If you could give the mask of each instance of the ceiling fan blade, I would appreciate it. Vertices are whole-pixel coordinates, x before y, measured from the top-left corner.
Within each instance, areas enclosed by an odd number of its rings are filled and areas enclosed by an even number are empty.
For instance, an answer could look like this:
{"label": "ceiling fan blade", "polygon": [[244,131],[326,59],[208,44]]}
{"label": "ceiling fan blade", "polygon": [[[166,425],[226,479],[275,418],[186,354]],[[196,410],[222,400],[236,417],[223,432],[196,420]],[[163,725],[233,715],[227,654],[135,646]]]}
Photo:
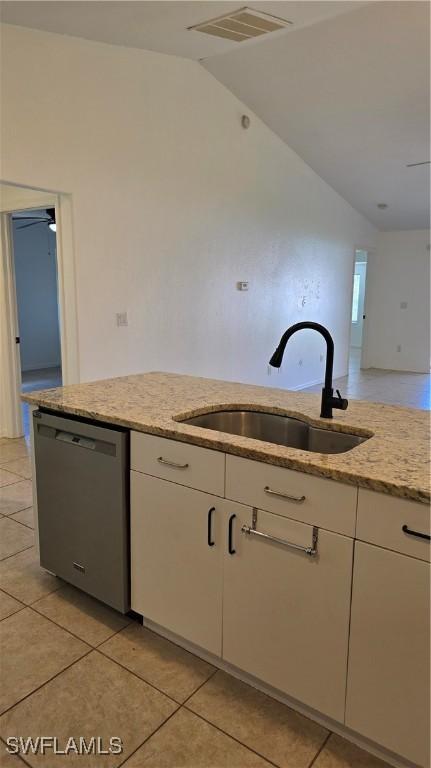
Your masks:
{"label": "ceiling fan blade", "polygon": [[42,220],[33,221],[32,223],[26,224],[16,228],[20,230],[27,228],[38,225],[39,224],[47,224],[50,222],[46,219],[42,219]]}
{"label": "ceiling fan blade", "polygon": [[429,160],[425,161],[424,161],[412,163],[406,165],[407,168],[410,168],[423,165],[427,165],[431,164],[431,161]]}
{"label": "ceiling fan blade", "polygon": [[19,222],[20,221],[26,220],[39,221],[47,221],[51,220],[46,217],[42,217],[22,216],[12,216],[13,221]]}

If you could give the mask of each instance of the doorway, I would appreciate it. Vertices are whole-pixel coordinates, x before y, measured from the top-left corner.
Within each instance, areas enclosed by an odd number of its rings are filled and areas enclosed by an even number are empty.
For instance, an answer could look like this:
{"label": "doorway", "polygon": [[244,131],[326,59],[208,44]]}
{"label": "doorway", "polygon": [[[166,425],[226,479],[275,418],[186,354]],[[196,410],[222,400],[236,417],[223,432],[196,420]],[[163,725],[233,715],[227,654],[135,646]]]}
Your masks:
{"label": "doorway", "polygon": [[[72,200],[69,194],[26,187],[0,181],[0,438],[17,438],[28,432],[28,416],[32,406],[23,412],[20,398],[22,387],[26,391],[79,382],[79,366],[74,251]],[[36,325],[40,325],[44,318],[46,348],[41,355],[42,347],[35,342]],[[37,322],[29,322],[30,310],[26,295],[34,302],[39,299],[38,308],[40,315]],[[43,264],[34,255],[41,251]]]}
{"label": "doorway", "polygon": [[[26,392],[60,386],[62,382],[60,333],[59,319],[55,207],[15,211],[11,214],[12,256],[14,274],[18,322],[18,359],[21,375],[21,391]],[[30,429],[28,404],[22,403],[24,436],[28,437]]]}
{"label": "doorway", "polygon": [[355,255],[353,282],[350,344],[349,365],[349,374],[359,371],[361,367],[364,330],[366,285],[368,254],[367,250],[356,248]]}

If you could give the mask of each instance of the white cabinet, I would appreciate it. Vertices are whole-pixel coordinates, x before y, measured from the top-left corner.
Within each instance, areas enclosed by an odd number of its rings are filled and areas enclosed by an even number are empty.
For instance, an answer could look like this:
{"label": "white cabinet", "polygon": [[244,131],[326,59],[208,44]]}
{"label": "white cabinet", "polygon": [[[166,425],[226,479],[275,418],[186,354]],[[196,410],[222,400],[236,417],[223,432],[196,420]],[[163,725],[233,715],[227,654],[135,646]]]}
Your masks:
{"label": "white cabinet", "polygon": [[296,471],[239,457],[226,455],[226,497],[247,505],[260,508],[276,514],[312,524],[354,538],[355,532],[357,497],[357,487]]}
{"label": "white cabinet", "polygon": [[[340,722],[344,719],[353,545],[352,539],[320,529],[318,533],[317,556],[311,557],[302,552],[240,531],[243,525],[252,526],[252,509],[237,506],[233,534],[234,556],[225,552],[223,614],[223,658],[263,681]],[[312,544],[312,526],[260,510],[257,514],[256,529],[275,537],[308,547]]]}
{"label": "white cabinet", "polygon": [[391,496],[360,488],[358,496],[358,509],[356,538],[360,540],[424,560],[430,560],[430,509],[429,505]]}
{"label": "white cabinet", "polygon": [[[153,436],[132,434],[131,511],[131,605],[143,617],[221,658],[237,668],[414,763],[429,766],[429,646],[430,640],[429,507],[360,488],[337,482]],[[317,554],[310,556],[300,548],[312,548],[314,525],[317,532]],[[266,534],[260,537],[242,527]]]}
{"label": "white cabinet", "polygon": [[223,549],[226,543],[222,530],[226,502],[217,497],[136,472],[131,472],[131,605],[133,610],[188,640],[217,655],[221,656],[222,598],[222,565]]}
{"label": "white cabinet", "polygon": [[428,562],[361,542],[356,542],[355,550],[346,721],[346,725],[396,753],[421,766],[429,766],[430,724],[430,570]]}
{"label": "white cabinet", "polygon": [[220,496],[224,497],[225,477],[225,454],[220,452],[157,436],[135,432],[131,432],[131,469],[153,476]]}

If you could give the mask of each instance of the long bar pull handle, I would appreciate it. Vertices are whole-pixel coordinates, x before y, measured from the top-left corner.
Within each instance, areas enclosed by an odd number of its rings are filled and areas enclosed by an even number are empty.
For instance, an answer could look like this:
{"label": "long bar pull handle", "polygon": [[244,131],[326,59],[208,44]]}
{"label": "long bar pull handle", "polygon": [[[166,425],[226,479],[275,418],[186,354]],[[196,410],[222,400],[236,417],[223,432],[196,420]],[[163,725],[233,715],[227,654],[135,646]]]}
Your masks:
{"label": "long bar pull handle", "polygon": [[189,467],[189,463],[182,463],[184,464],[179,463],[169,460],[165,459],[162,457],[158,457],[157,460],[159,463],[178,469],[185,469]]}
{"label": "long bar pull handle", "polygon": [[296,496],[277,491],[273,490],[268,486],[265,486],[264,489],[265,493],[279,497],[297,503],[303,503],[306,498],[304,495],[300,496]]}
{"label": "long bar pull handle", "polygon": [[233,546],[233,523],[236,518],[236,514],[232,514],[229,519],[228,528],[228,551],[230,555],[234,555],[236,553],[236,549]]}
{"label": "long bar pull handle", "polygon": [[258,537],[272,542],[285,547],[301,551],[311,557],[316,556],[318,552],[317,548],[318,540],[318,528],[314,526],[312,536],[312,547],[305,547],[271,535],[257,530],[247,525],[242,525],[241,532],[245,534]]}
{"label": "long bar pull handle", "polygon": [[207,529],[207,542],[209,547],[213,547],[215,545],[215,541],[212,537],[212,520],[213,514],[215,511],[215,507],[211,507],[208,512]]}
{"label": "long bar pull handle", "polygon": [[431,536],[427,534],[420,532],[415,531],[411,529],[406,525],[408,524],[404,524],[402,527],[402,531],[407,534],[410,535],[427,540],[427,541],[431,541]]}

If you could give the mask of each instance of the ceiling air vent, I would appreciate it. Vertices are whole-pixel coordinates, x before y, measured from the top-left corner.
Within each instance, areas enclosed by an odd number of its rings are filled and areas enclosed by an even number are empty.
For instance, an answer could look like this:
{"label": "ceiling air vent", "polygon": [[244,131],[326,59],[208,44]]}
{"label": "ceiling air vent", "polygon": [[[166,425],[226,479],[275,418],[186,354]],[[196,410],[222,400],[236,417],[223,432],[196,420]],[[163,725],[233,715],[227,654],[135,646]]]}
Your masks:
{"label": "ceiling air vent", "polygon": [[214,36],[223,38],[239,42],[253,38],[279,30],[284,28],[293,23],[268,14],[246,8],[243,8],[232,13],[189,27],[188,29],[197,31]]}

